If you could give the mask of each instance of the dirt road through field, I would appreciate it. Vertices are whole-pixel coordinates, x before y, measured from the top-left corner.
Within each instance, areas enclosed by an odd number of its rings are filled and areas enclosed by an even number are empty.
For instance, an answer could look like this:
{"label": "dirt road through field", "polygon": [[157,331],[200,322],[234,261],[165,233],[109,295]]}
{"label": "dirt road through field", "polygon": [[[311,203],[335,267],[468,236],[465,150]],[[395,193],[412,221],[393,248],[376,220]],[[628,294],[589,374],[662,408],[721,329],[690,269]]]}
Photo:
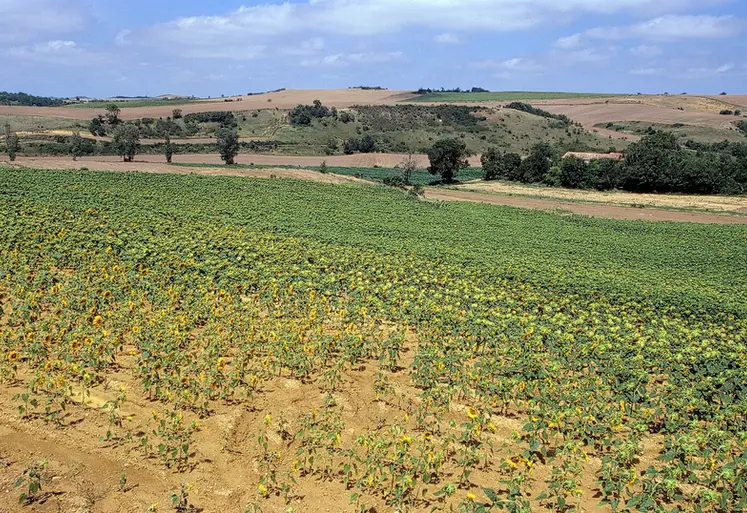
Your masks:
{"label": "dirt road through field", "polygon": [[732,216],[649,208],[639,208],[558,201],[546,199],[495,195],[449,189],[429,187],[426,191],[426,198],[434,200],[449,201],[463,201],[516,207],[529,209],[555,211],[560,210],[575,214],[593,217],[627,220],[684,222],[714,224],[747,224],[747,216]]}

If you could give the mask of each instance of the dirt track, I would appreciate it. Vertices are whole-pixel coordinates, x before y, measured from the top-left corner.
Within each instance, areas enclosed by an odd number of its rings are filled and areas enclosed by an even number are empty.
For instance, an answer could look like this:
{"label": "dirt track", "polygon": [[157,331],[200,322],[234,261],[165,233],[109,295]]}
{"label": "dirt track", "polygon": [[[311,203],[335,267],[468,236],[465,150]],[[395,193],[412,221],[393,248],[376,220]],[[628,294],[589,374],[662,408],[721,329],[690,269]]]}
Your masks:
{"label": "dirt track", "polygon": [[[613,205],[582,203],[541,198],[533,198],[480,193],[470,191],[427,187],[425,197],[432,200],[473,202],[539,210],[555,211],[560,210],[586,216],[627,220],[658,221],[670,221],[717,224],[747,224],[747,216],[735,215],[721,215],[697,212],[688,212],[650,208],[635,208]],[[228,168],[224,166],[208,167],[184,167],[168,165],[159,156],[146,156],[146,158],[132,163],[125,163],[113,158],[87,159],[74,162],[70,159],[52,158],[21,158],[14,164],[22,167],[60,169],[78,169],[82,167],[98,171],[118,171],[238,176],[292,178],[329,183],[372,183],[361,179],[329,173],[325,175],[312,170],[280,168],[250,169]],[[277,166],[289,162],[289,157],[250,155],[251,160],[258,163],[262,160],[272,160]],[[192,156],[180,156],[180,161],[187,161],[182,157],[190,157],[192,161],[201,158],[201,163],[211,158],[217,161],[217,156],[196,155]],[[316,165],[319,157],[290,157],[292,159],[310,159],[311,165]],[[361,156],[338,157],[337,160],[350,159]],[[336,162],[332,163],[328,165],[343,165]],[[397,156],[389,155],[392,159]]]}
{"label": "dirt track", "polygon": [[747,224],[747,216],[729,216],[648,208],[636,208],[608,205],[601,205],[551,200],[547,199],[494,195],[447,189],[428,188],[426,194],[427,199],[447,201],[462,201],[509,206],[539,210],[562,210],[575,214],[593,217],[627,220],[656,221],[669,221],[714,224]]}

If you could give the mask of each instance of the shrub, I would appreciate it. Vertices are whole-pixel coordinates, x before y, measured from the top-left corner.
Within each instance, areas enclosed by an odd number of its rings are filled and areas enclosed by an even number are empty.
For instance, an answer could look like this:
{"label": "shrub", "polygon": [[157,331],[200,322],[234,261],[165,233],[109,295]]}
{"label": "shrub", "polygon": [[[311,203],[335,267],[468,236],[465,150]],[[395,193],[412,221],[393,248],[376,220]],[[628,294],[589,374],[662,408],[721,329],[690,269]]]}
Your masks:
{"label": "shrub", "polygon": [[312,123],[313,119],[317,119],[336,116],[336,109],[330,109],[322,104],[320,100],[315,100],[312,105],[299,105],[292,110],[289,114],[289,120],[292,126],[306,126]]}
{"label": "shrub", "polygon": [[209,122],[232,126],[236,126],[236,120],[233,112],[225,111],[208,111],[204,112],[194,113],[185,115],[183,119],[185,123],[209,123]]}
{"label": "shrub", "polygon": [[547,111],[533,107],[533,106],[527,103],[519,102],[511,102],[505,106],[505,108],[517,110],[539,116],[559,120],[566,126],[573,124],[572,120],[565,115],[561,114],[553,114]]}

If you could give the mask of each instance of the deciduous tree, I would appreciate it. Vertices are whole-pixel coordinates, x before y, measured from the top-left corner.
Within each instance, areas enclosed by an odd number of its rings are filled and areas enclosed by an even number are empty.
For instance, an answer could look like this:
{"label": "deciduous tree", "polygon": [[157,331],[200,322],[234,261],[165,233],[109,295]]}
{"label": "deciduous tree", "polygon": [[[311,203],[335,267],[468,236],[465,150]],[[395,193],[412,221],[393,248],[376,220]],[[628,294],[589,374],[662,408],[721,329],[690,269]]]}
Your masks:
{"label": "deciduous tree", "polygon": [[233,165],[235,162],[235,158],[239,151],[239,139],[237,130],[235,128],[227,126],[221,126],[216,132],[216,140],[221,157],[226,165]]}
{"label": "deciduous tree", "polygon": [[433,175],[440,175],[443,183],[452,183],[460,170],[468,167],[469,163],[467,159],[470,155],[465,142],[457,139],[444,139],[436,142],[428,152],[430,162],[429,173]]}
{"label": "deciduous tree", "polygon": [[114,129],[112,144],[117,154],[122,155],[124,162],[131,162],[139,149],[140,143],[140,136],[138,128],[134,125],[130,124],[121,124]]}

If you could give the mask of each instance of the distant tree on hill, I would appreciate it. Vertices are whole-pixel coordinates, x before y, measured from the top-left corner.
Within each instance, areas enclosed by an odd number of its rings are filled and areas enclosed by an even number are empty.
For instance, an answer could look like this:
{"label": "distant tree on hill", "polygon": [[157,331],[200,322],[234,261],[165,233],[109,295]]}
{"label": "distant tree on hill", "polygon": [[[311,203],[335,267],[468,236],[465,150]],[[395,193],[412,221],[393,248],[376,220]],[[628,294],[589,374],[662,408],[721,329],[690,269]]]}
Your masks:
{"label": "distant tree on hill", "polygon": [[90,133],[94,136],[98,136],[102,137],[106,135],[106,128],[103,116],[99,115],[91,120],[89,125],[89,129]]}
{"label": "distant tree on hill", "polygon": [[171,134],[167,133],[165,135],[164,153],[167,163],[171,163],[172,162],[173,152],[173,146],[171,142],[170,135]]}
{"label": "distant tree on hill", "polygon": [[82,137],[78,131],[75,131],[71,137],[70,150],[71,154],[73,158],[73,161],[77,161],[78,157],[83,156],[84,146],[84,142]]}
{"label": "distant tree on hill", "polygon": [[138,128],[135,125],[127,123],[129,124],[121,124],[114,129],[113,136],[112,145],[117,153],[122,156],[125,162],[131,162],[139,149],[140,143],[140,136]]}
{"label": "distant tree on hill", "polygon": [[20,149],[19,139],[16,133],[12,131],[10,124],[6,122],[5,127],[5,140],[6,150],[10,161],[13,162],[16,158],[16,154]]}
{"label": "distant tree on hill", "polygon": [[239,151],[239,139],[237,130],[234,127],[222,126],[216,131],[216,140],[221,157],[226,165],[233,165],[235,162],[235,158]]}
{"label": "distant tree on hill", "polygon": [[470,155],[465,142],[458,139],[443,139],[436,142],[428,152],[430,162],[429,173],[433,175],[440,175],[443,183],[452,183],[460,170],[468,167],[469,163],[467,159]]}
{"label": "distant tree on hill", "polygon": [[320,100],[314,100],[313,105],[299,105],[292,110],[289,114],[289,120],[292,125],[297,126],[306,126],[311,125],[313,119],[331,117],[337,117],[337,112],[335,108],[331,109],[323,105]]}
{"label": "distant tree on hill", "polygon": [[107,122],[111,125],[116,125],[120,123],[120,118],[119,118],[121,111],[119,107],[113,103],[106,106],[106,114]]}
{"label": "distant tree on hill", "polygon": [[0,91],[0,105],[40,106],[48,107],[64,105],[61,99],[45,97],[35,96],[20,92],[16,93],[12,93],[4,91]]}

